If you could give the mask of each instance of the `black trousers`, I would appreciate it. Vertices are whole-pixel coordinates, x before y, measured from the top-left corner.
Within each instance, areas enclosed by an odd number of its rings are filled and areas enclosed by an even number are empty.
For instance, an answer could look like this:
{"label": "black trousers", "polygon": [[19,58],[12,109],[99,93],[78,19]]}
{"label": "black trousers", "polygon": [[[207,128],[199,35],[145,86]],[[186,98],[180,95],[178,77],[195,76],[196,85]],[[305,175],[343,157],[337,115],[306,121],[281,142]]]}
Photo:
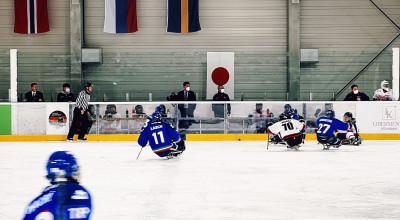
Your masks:
{"label": "black trousers", "polygon": [[85,110],[84,114],[81,114],[81,110],[77,108],[75,108],[73,114],[73,118],[72,122],[67,138],[69,139],[73,139],[73,136],[79,131],[78,139],[83,139],[85,135],[88,131],[88,129],[91,123],[89,122],[89,118],[87,113]]}

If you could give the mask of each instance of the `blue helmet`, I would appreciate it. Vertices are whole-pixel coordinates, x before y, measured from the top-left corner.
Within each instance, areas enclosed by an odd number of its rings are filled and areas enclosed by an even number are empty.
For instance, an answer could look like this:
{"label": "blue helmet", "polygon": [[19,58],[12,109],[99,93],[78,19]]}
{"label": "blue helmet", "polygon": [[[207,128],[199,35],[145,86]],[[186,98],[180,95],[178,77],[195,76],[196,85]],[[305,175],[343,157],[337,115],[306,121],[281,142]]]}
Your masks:
{"label": "blue helmet", "polygon": [[332,110],[327,110],[325,114],[326,117],[329,118],[334,118],[335,116],[335,112]]}
{"label": "blue helmet", "polygon": [[153,122],[160,122],[161,120],[161,114],[159,112],[155,112],[152,114],[152,118]]}
{"label": "blue helmet", "polygon": [[165,105],[161,104],[162,105],[157,106],[155,110],[155,112],[158,112],[162,114],[166,112],[166,108]]}
{"label": "blue helmet", "polygon": [[47,176],[46,176],[50,181],[52,183],[56,183],[58,178],[67,178],[65,179],[71,178],[76,181],[77,181],[79,168],[76,158],[73,156],[71,152],[67,151],[55,151],[50,157],[47,163],[46,170],[47,168]]}

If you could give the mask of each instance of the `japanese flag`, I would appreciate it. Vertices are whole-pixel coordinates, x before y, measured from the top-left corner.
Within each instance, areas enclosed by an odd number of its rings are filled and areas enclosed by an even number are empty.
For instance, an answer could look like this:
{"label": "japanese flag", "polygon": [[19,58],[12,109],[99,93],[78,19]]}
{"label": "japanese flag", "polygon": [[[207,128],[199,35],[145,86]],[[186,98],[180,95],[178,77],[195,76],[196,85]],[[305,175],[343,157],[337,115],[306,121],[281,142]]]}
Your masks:
{"label": "japanese flag", "polygon": [[224,85],[225,93],[229,95],[230,100],[234,100],[234,52],[207,52],[207,90],[206,99],[211,101],[213,97],[218,91],[218,85]]}

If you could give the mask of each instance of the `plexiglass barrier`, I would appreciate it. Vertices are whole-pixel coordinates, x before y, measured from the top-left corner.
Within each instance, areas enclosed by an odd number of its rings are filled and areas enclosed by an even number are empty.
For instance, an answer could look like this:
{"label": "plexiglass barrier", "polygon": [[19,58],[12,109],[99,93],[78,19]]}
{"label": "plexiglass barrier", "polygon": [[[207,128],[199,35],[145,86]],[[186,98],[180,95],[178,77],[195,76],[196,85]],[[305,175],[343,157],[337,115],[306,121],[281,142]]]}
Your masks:
{"label": "plexiglass barrier", "polygon": [[[93,123],[89,134],[139,134],[143,125],[145,124],[147,116],[151,115],[159,105],[163,105],[165,110],[162,113],[162,120],[169,123],[181,132],[196,134],[237,134],[266,133],[268,126],[279,120],[279,115],[283,113],[286,108],[291,108],[301,117],[305,120],[307,127],[307,133],[311,133],[315,132],[317,118],[324,114],[329,109],[335,109],[339,120],[345,112],[350,111],[356,117],[356,105],[349,102],[343,104],[332,102],[234,102],[190,102],[186,103],[182,102],[145,102],[141,103],[91,103],[90,109],[92,113],[90,119]],[[71,104],[69,114],[72,119],[74,104]]]}

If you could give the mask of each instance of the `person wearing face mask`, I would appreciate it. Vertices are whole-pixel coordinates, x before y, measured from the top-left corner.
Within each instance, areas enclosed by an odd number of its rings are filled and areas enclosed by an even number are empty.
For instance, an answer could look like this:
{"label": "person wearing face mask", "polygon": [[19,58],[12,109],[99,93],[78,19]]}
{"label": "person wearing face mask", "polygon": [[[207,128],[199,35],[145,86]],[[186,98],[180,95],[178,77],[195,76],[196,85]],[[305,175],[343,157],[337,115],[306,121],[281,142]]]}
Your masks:
{"label": "person wearing face mask", "polygon": [[358,87],[357,85],[352,85],[351,88],[352,90],[353,91],[346,95],[344,101],[368,101],[370,100],[368,96],[365,93],[359,92]]}
{"label": "person wearing face mask", "polygon": [[392,101],[393,99],[393,93],[392,89],[389,88],[389,82],[385,80],[384,79],[381,83],[381,89],[377,89],[374,93],[373,98],[374,101]]}
{"label": "person wearing face mask", "polygon": [[[196,97],[194,92],[190,90],[190,83],[186,81],[186,82],[183,83],[183,90],[177,93],[177,101],[196,101]],[[194,114],[193,113],[196,107],[196,104],[178,104],[178,108],[181,114],[181,118],[187,118],[185,117],[193,118]],[[179,123],[179,128],[187,128],[192,124],[193,120],[180,120]]]}
{"label": "person wearing face mask", "polygon": [[[223,85],[219,85],[218,87],[218,91],[213,97],[213,101],[230,101],[229,95],[224,92],[224,87]],[[224,104],[214,104],[212,105],[212,109],[214,112],[214,116],[220,118],[224,118]],[[229,116],[231,112],[231,105],[229,104],[227,104],[227,116]]]}
{"label": "person wearing face mask", "polygon": [[73,93],[71,93],[70,88],[70,84],[66,83],[64,83],[63,86],[63,90],[58,94],[57,98],[57,102],[75,102],[75,98]]}

